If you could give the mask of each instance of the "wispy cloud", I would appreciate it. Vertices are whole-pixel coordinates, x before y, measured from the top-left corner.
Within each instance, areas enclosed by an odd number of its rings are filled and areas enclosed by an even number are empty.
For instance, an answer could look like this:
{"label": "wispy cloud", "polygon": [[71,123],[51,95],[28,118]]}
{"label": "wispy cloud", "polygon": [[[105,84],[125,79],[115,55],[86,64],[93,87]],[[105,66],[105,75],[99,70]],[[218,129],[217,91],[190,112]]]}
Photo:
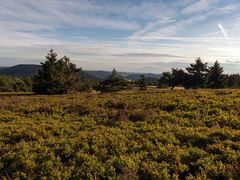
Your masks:
{"label": "wispy cloud", "polygon": [[169,54],[165,54],[149,53],[125,53],[123,54],[112,54],[113,56],[124,57],[143,57],[147,58],[152,57],[161,57],[170,58],[168,57],[173,58],[187,58],[184,56]]}
{"label": "wispy cloud", "polygon": [[110,29],[132,30],[139,27],[138,23],[128,20],[130,21],[119,18],[118,20],[113,20],[110,16],[115,13],[112,10],[112,9],[99,4],[90,3],[90,1],[72,1],[74,0],[64,1],[44,0],[37,2],[30,0],[19,1],[15,0],[10,1],[2,0],[0,3],[0,20],[14,23],[20,23],[21,27],[30,23],[37,26],[40,25],[47,25],[55,29],[62,27],[70,27],[68,26],[77,27],[90,27]]}
{"label": "wispy cloud", "polygon": [[197,0],[195,1],[189,5],[187,6],[183,9],[182,9],[181,13],[186,14],[191,14],[198,13],[203,11],[207,11],[210,7],[218,2],[218,0]]}
{"label": "wispy cloud", "polygon": [[[160,72],[161,68],[152,68],[160,62],[164,63],[177,62],[187,62],[191,61],[196,57],[201,56],[209,61],[213,61],[218,58],[220,62],[235,60],[240,56],[238,47],[240,46],[240,34],[238,22],[240,15],[240,4],[234,0],[224,1],[226,0],[181,0],[171,1],[159,0],[119,1],[97,0],[43,0],[39,1],[27,0],[1,0],[0,3],[0,65],[22,63],[38,63],[42,60],[49,49],[53,48],[58,52],[60,56],[67,55],[76,63],[84,68],[91,69],[110,69],[114,67],[120,68],[123,70],[128,68],[136,71],[148,66],[148,67]],[[226,47],[226,36],[231,43]],[[136,67],[137,63],[141,64],[141,68]]]}
{"label": "wispy cloud", "polygon": [[228,14],[229,14],[229,9],[233,10],[232,11],[232,12],[236,12],[237,8],[233,8],[231,4],[231,6],[227,5],[228,6],[218,7],[214,9],[210,9],[204,13],[202,14],[197,13],[197,12],[193,15],[185,17],[180,19],[177,17],[174,18],[176,19],[172,19],[164,18],[168,20],[166,21],[160,20],[151,22],[147,24],[144,28],[140,30],[135,32],[129,39],[132,40],[158,40],[162,38],[181,37],[185,37],[181,34],[186,34],[188,36],[192,37],[193,35],[191,30],[190,29],[194,28],[194,30],[196,29],[199,31],[196,33],[202,33],[201,30],[203,30],[202,27],[205,24],[201,24],[201,22],[208,21],[209,18],[214,18]]}

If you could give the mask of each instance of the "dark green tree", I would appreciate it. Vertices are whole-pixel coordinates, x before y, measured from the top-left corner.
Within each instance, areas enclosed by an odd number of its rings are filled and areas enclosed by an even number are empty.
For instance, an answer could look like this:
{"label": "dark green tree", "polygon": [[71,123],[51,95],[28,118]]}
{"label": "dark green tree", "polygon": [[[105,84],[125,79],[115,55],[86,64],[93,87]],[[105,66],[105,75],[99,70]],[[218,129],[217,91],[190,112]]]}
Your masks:
{"label": "dark green tree", "polygon": [[189,88],[202,88],[206,86],[207,74],[207,63],[203,63],[200,57],[195,61],[195,63],[194,64],[190,64],[190,67],[187,67],[186,69],[188,73],[186,78],[186,82],[185,86]]}
{"label": "dark green tree", "polygon": [[217,62],[219,61],[216,61],[213,66],[209,67],[208,74],[208,87],[213,88],[222,88],[226,86],[226,78],[224,74],[222,73],[224,72],[223,67],[221,67],[219,63]]}
{"label": "dark green tree", "polygon": [[139,80],[138,81],[138,85],[141,91],[142,90],[146,90],[147,88],[146,80],[144,75],[141,75]]}
{"label": "dark green tree", "polygon": [[113,92],[126,89],[129,88],[129,81],[125,79],[125,78],[117,74],[116,68],[115,70],[114,68],[110,76],[100,83],[98,90],[100,90],[102,92]]}
{"label": "dark green tree", "polygon": [[64,62],[65,70],[65,87],[67,88],[67,92],[75,91],[77,87],[76,88],[77,83],[81,83],[79,75],[79,71],[81,71],[81,68],[77,68],[76,65],[70,62],[70,58],[69,58],[65,56],[59,60]]}
{"label": "dark green tree", "polygon": [[228,75],[227,78],[227,87],[232,88],[239,88],[240,86],[240,75],[238,74],[230,74],[232,75]]}
{"label": "dark green tree", "polygon": [[168,87],[171,86],[172,80],[172,74],[169,72],[163,72],[162,76],[158,81],[158,87],[160,88],[164,87]]}
{"label": "dark green tree", "polygon": [[34,78],[33,89],[34,92],[38,94],[63,94],[69,92],[72,88],[72,86],[76,77],[78,76],[78,70],[74,64],[70,63],[70,59],[66,57],[63,58],[58,60],[57,58],[57,54],[52,50],[51,49],[46,57],[46,61],[41,63],[42,67],[42,68]]}
{"label": "dark green tree", "polygon": [[159,80],[159,87],[171,87],[171,89],[174,89],[175,86],[182,86],[185,82],[186,73],[181,69],[173,68],[172,67],[172,72],[164,72],[162,77]]}
{"label": "dark green tree", "polygon": [[182,69],[172,68],[172,75],[170,84],[172,89],[176,86],[183,86],[185,82],[186,74]]}

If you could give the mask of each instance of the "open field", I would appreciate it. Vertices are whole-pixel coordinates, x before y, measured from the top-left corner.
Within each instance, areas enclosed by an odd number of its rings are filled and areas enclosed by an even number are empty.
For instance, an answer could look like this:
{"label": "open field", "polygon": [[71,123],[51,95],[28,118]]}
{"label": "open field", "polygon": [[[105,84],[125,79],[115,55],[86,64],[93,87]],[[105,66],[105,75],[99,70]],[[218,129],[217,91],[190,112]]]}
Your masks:
{"label": "open field", "polygon": [[53,96],[38,96],[26,94],[14,95],[1,94],[0,99],[0,177],[10,179],[17,177],[31,179],[43,177],[50,179],[62,178],[83,179],[183,179],[196,179],[196,176],[200,179],[240,179],[240,90],[156,90],[152,89],[147,91],[132,91],[110,94],[87,93]]}

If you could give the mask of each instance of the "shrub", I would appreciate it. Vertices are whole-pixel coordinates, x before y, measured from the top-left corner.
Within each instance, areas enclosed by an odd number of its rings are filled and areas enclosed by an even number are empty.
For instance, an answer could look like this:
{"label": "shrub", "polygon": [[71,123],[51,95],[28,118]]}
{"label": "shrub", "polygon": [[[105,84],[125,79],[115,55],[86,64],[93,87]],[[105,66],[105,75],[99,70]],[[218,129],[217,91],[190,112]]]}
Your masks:
{"label": "shrub", "polygon": [[109,100],[106,104],[107,107],[110,108],[119,109],[123,109],[127,108],[128,105],[124,102],[118,102],[113,100]]}
{"label": "shrub", "polygon": [[129,119],[134,122],[141,121],[145,121],[146,119],[146,114],[145,114],[142,112],[135,112],[131,114],[130,113],[130,118]]}

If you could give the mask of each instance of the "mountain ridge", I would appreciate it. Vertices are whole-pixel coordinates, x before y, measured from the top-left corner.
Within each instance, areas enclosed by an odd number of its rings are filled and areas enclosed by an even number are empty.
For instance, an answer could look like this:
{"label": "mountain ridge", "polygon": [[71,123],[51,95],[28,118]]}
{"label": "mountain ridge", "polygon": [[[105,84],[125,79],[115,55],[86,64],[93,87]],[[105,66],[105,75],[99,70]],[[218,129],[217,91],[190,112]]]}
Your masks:
{"label": "mountain ridge", "polygon": [[[0,65],[0,75],[20,76],[32,76],[36,74],[41,68],[41,65],[29,64],[20,64],[16,65],[8,67],[1,67]],[[97,70],[83,70],[79,72],[81,77],[89,79],[102,80],[106,79],[111,73],[111,71]],[[125,72],[118,72],[118,74],[128,79],[136,81],[137,80],[140,78],[141,74],[145,75],[146,78],[155,79],[159,79],[161,76],[161,74],[149,73],[145,73]]]}

